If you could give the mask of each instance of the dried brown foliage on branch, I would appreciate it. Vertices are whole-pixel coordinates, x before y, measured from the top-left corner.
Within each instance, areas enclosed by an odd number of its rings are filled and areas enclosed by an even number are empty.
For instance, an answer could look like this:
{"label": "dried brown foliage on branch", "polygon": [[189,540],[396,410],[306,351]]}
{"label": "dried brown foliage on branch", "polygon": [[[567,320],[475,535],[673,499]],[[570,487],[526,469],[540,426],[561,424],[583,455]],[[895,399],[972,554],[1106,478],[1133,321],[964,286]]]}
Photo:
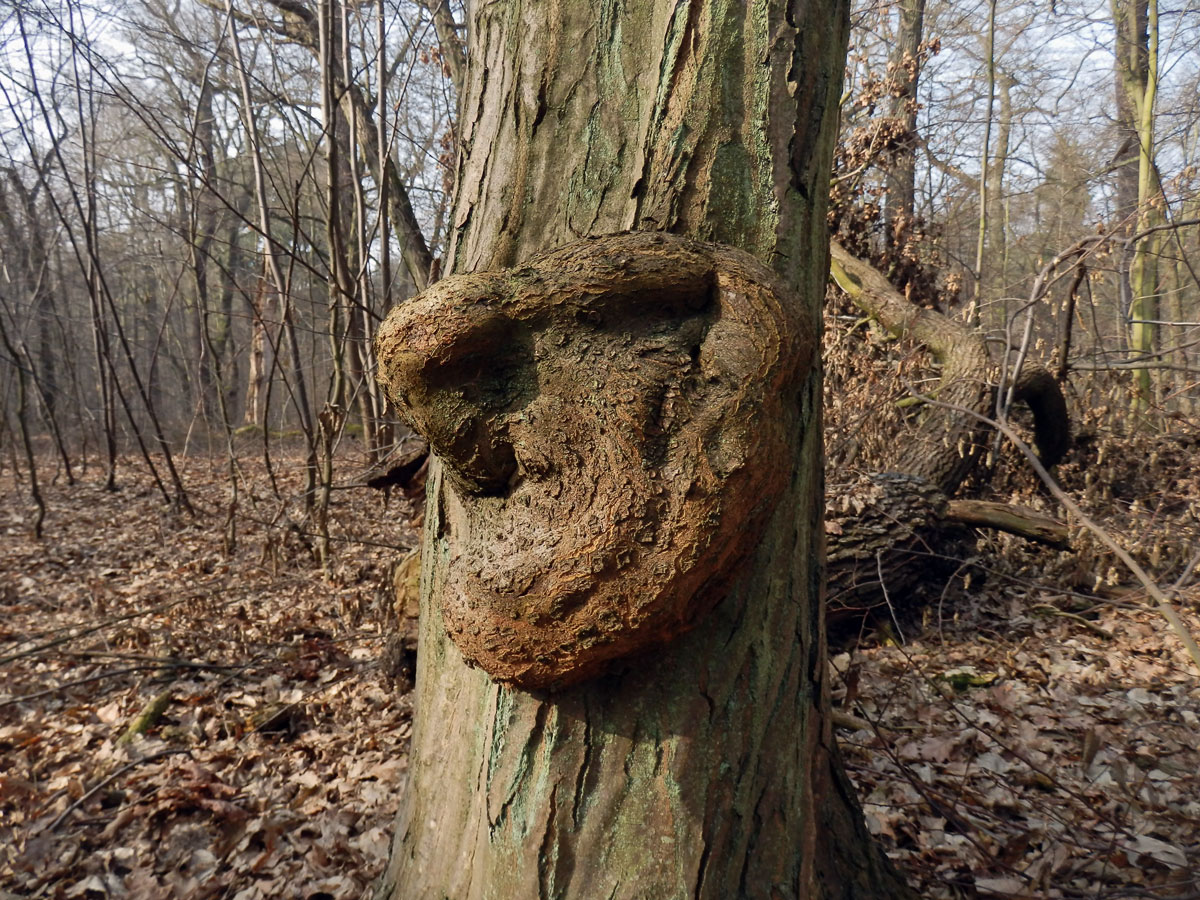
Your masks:
{"label": "dried brown foliage on branch", "polygon": [[[920,144],[920,136],[910,125],[907,114],[915,110],[917,100],[909,91],[923,65],[941,49],[938,40],[921,43],[917,53],[890,63],[882,73],[868,75],[843,103],[843,132],[836,147],[828,217],[831,232],[851,254],[877,267],[911,301],[919,305],[946,308],[957,302],[961,279],[949,266],[937,243],[940,227],[909,209],[896,210],[896,197],[889,197],[888,183],[878,175],[891,171],[907,158],[911,160]],[[879,106],[891,107],[881,112]]]}

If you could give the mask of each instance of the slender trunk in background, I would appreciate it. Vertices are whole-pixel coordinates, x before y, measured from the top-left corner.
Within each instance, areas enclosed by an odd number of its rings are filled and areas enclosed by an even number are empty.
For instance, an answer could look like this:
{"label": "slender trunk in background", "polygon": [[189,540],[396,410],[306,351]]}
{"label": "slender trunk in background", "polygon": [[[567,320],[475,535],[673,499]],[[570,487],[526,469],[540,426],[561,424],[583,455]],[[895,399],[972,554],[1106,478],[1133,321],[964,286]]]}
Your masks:
{"label": "slender trunk in background", "polygon": [[256,280],[256,289],[247,301],[251,331],[247,363],[247,383],[242,422],[246,425],[267,428],[266,413],[266,384],[268,373],[273,367],[272,347],[267,338],[268,323],[266,318],[267,310],[266,294],[269,274],[264,270]]}
{"label": "slender trunk in background", "polygon": [[[350,415],[349,406],[353,405],[357,412],[362,450],[371,463],[379,462],[381,448],[378,439],[378,424],[383,412],[378,403],[378,390],[367,349],[375,292],[370,273],[371,240],[368,234],[368,208],[360,162],[362,158],[359,135],[370,135],[370,129],[361,129],[358,122],[359,110],[356,106],[350,110],[346,131],[345,167],[349,194],[351,250],[347,274],[350,292],[345,297],[346,370],[349,392],[345,417]],[[344,1],[341,5],[341,23],[343,79],[348,82],[353,79],[349,13]]]}
{"label": "slender trunk in background", "polygon": [[[311,510],[317,478],[317,434],[297,338],[288,283],[280,266],[266,182],[266,177],[249,79],[233,14],[232,0],[227,0],[228,27],[241,96],[241,112],[250,153],[258,218],[258,226],[266,276],[263,283],[275,294],[280,325],[279,336],[272,344],[272,366],[266,371],[273,372],[279,346],[286,340],[292,377],[288,385],[306,441],[307,449],[304,492],[306,512]],[[264,421],[263,425],[264,457],[268,459],[269,424],[265,420],[267,400],[263,399]],[[298,212],[293,208],[293,231],[299,234]],[[265,378],[268,396],[271,383],[269,374]],[[264,300],[264,309],[270,304]]]}
{"label": "slender trunk in background", "polygon": [[213,360],[208,338],[211,307],[208,274],[217,223],[217,198],[212,194],[217,177],[214,140],[213,86],[205,71],[201,84],[192,130],[192,164],[199,172],[199,177],[189,179],[188,215],[190,264],[194,285],[194,340],[197,380],[195,388],[196,411],[204,423],[211,424],[217,413],[216,393],[218,360]]}
{"label": "slender trunk in background", "polygon": [[[433,261],[426,240],[417,221],[406,187],[402,181],[396,164],[386,145],[379,141],[370,101],[357,82],[346,80],[338,69],[329,72],[334,78],[334,93],[349,121],[353,109],[360,132],[357,137],[382,196],[412,282],[420,289],[427,285]],[[325,8],[323,0],[315,11],[306,5],[287,0],[265,0],[284,14],[289,39],[303,46],[320,59],[321,52],[321,17]],[[226,0],[225,8],[232,19],[234,13],[232,0]],[[380,104],[380,113],[386,109]]]}
{"label": "slender trunk in background", "polygon": [[[1117,106],[1123,154],[1118,160],[1118,212],[1130,233],[1139,233],[1164,222],[1162,195],[1155,165],[1155,110],[1158,82],[1158,0],[1111,0],[1116,39]],[[1157,341],[1159,312],[1158,259],[1164,233],[1156,232],[1133,243],[1127,269],[1128,315],[1130,326],[1130,349],[1136,356],[1153,354]],[[1149,366],[1135,369],[1134,403],[1140,408],[1147,408],[1155,399],[1155,386]]]}
{"label": "slender trunk in background", "polygon": [[[990,207],[986,218],[987,224],[986,249],[982,262],[982,282],[990,290],[989,301],[1008,296],[1006,267],[1007,253],[1007,204],[1003,192],[1008,160],[1013,120],[1012,91],[1015,81],[1011,74],[1001,70],[996,77],[999,103],[999,108],[995,123],[994,139],[988,171],[987,201]],[[1005,303],[1000,321],[1007,321],[1007,303]]]}
{"label": "slender trunk in background", "polygon": [[1134,233],[1139,202],[1139,162],[1140,158],[1139,99],[1144,90],[1147,72],[1147,0],[1110,0],[1115,33],[1115,99],[1118,148],[1113,160],[1113,170],[1116,176],[1116,220],[1127,234]]}
{"label": "slender trunk in background", "polygon": [[996,88],[995,39],[997,6],[996,0],[988,0],[988,21],[985,52],[985,64],[987,93],[985,122],[980,165],[977,236],[972,298],[967,313],[968,323],[979,326],[984,295],[984,258],[989,219],[989,166]]}
{"label": "slender trunk in background", "polygon": [[901,80],[905,88],[903,96],[892,96],[889,101],[889,115],[902,121],[906,132],[911,135],[886,174],[888,191],[884,217],[888,225],[887,240],[894,241],[894,230],[899,222],[911,222],[915,213],[916,137],[920,67],[920,51],[923,35],[925,0],[900,0],[898,7],[899,20],[896,40],[890,61],[896,79]]}
{"label": "slender trunk in background", "polygon": [[326,281],[329,322],[328,336],[332,367],[326,402],[318,418],[318,485],[312,508],[312,518],[317,537],[317,558],[327,573],[331,560],[328,515],[334,468],[333,455],[341,435],[348,395],[347,373],[347,335],[355,299],[357,280],[350,272],[352,265],[347,238],[346,207],[343,188],[348,187],[350,181],[346,158],[355,152],[347,124],[339,114],[334,85],[335,77],[349,48],[343,44],[345,4],[341,0],[323,0],[319,5],[319,64],[321,75],[322,140],[326,162],[325,231],[328,265]]}
{"label": "slender trunk in background", "polygon": [[241,242],[242,226],[235,217],[229,224],[224,237],[227,253],[220,293],[218,323],[208,331],[213,357],[217,362],[224,393],[223,404],[224,413],[231,423],[237,421],[237,399],[239,395],[240,375],[239,356],[235,349],[234,330],[234,297],[239,285],[246,277],[246,255]]}
{"label": "slender trunk in background", "polygon": [[35,507],[33,522],[30,530],[35,540],[42,540],[46,506],[40,489],[36,458],[31,437],[28,416],[28,385],[30,374],[11,340],[4,322],[4,316],[0,315],[0,342],[16,370],[16,380],[17,402],[15,410],[18,428],[29,476],[30,495]]}
{"label": "slender trunk in background", "polygon": [[15,341],[29,372],[30,384],[37,396],[47,428],[50,432],[63,465],[67,484],[74,484],[74,474],[59,420],[59,364],[54,358],[52,333],[54,324],[59,322],[51,276],[53,271],[43,223],[48,218],[40,213],[38,197],[45,184],[44,172],[49,160],[48,155],[39,169],[39,178],[32,188],[23,183],[14,169],[3,173],[0,185],[0,238],[11,248],[23,247],[24,252],[11,254],[11,263],[5,274],[7,283],[16,285],[27,298],[25,310],[10,307],[0,299],[11,322],[18,323],[18,317],[32,320],[35,348],[32,352],[23,337]]}

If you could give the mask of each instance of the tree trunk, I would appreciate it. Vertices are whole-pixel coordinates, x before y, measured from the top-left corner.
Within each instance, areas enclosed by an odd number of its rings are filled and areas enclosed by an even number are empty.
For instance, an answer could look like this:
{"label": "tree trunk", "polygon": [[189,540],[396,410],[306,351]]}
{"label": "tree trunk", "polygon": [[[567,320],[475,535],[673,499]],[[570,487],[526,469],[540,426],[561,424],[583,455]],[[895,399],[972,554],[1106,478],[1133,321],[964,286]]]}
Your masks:
{"label": "tree trunk", "polygon": [[985,62],[987,82],[986,116],[985,120],[980,164],[978,228],[975,262],[973,270],[974,280],[972,296],[967,312],[967,321],[973,326],[979,326],[984,296],[984,281],[985,242],[989,228],[988,221],[990,209],[989,192],[990,184],[989,167],[995,96],[996,77],[995,38],[997,14],[997,0],[988,0],[988,24],[985,48]]}
{"label": "tree trunk", "polygon": [[949,499],[929,481],[917,475],[890,472],[871,475],[849,483],[832,485],[825,521],[828,543],[826,625],[835,639],[859,633],[865,618],[889,619],[899,612],[912,612],[914,591],[923,585],[936,585],[940,577],[954,573],[973,539],[970,528],[997,529],[1064,550],[1070,543],[1066,526],[1033,511],[995,502]]}
{"label": "tree trunk", "polygon": [[[1130,233],[1143,232],[1161,224],[1164,216],[1154,201],[1161,192],[1155,165],[1155,107],[1158,84],[1158,9],[1156,0],[1111,0],[1116,36],[1116,68],[1118,124],[1123,141],[1118,153],[1118,203],[1123,227]],[[1156,350],[1159,313],[1158,258],[1163,234],[1155,233],[1132,244],[1127,273],[1130,331],[1130,347],[1137,355],[1150,355]],[[1135,404],[1144,409],[1154,400],[1154,380],[1148,367],[1135,368]]]}
{"label": "tree trunk", "polygon": [[[985,450],[983,439],[989,429],[983,420],[993,414],[999,373],[990,360],[982,334],[936,311],[912,305],[878,270],[856,257],[835,241],[831,243],[831,276],[853,303],[895,337],[908,337],[925,346],[942,366],[938,387],[932,392],[939,405],[890,459],[878,461],[877,469],[920,477],[949,497],[970,476]],[[1070,446],[1070,423],[1065,397],[1056,379],[1040,365],[1027,363],[1015,376],[1013,400],[1027,404],[1033,413],[1036,444],[1041,462],[1050,469],[1060,461]]]}
{"label": "tree trunk", "polygon": [[214,421],[219,407],[216,396],[220,361],[212,356],[209,321],[211,306],[208,272],[216,234],[219,199],[212,194],[217,181],[213,104],[213,84],[208,78],[202,78],[193,129],[191,150],[196,157],[192,164],[201,175],[193,180],[185,203],[181,202],[180,209],[186,209],[190,262],[195,289],[193,335],[193,356],[197,363],[195,391],[195,410],[207,427]]}
{"label": "tree trunk", "polygon": [[[941,365],[939,385],[931,392],[940,405],[933,406],[914,432],[895,442],[902,448],[889,458],[872,462],[883,472],[848,482],[833,480],[825,522],[828,544],[827,625],[839,635],[858,628],[867,614],[895,615],[894,598],[905,598],[920,582],[928,582],[956,556],[954,544],[969,536],[965,526],[994,528],[1059,547],[1069,539],[1064,526],[1030,511],[995,503],[949,499],[982,460],[990,430],[984,420],[993,414],[999,373],[989,358],[982,334],[933,310],[913,306],[878,270],[831,242],[831,275],[853,303],[895,337],[907,337],[924,345]],[[1027,404],[1033,414],[1036,443],[1041,461],[1048,469],[1059,462],[1070,446],[1069,414],[1059,381],[1040,365],[1025,363],[1013,382],[1013,400]]]}
{"label": "tree trunk", "polygon": [[[988,203],[986,244],[981,276],[984,289],[984,304],[1007,296],[1011,291],[1008,283],[1007,261],[1009,252],[1007,239],[1008,231],[1007,200],[1004,196],[1005,179],[1007,174],[1013,121],[1012,89],[1016,81],[1008,71],[1001,69],[997,71],[996,84],[998,92],[999,110],[994,123],[995,135],[987,172],[988,181],[987,198]],[[993,314],[991,321],[999,325],[1008,321],[1008,300],[1003,298],[999,316]]]}
{"label": "tree trunk", "polygon": [[1148,0],[1110,0],[1115,34],[1114,73],[1117,138],[1119,146],[1112,161],[1116,184],[1116,206],[1115,215],[1122,230],[1131,234],[1135,229],[1139,204],[1140,131],[1140,99],[1145,89],[1148,72]]}
{"label": "tree trunk", "polygon": [[920,49],[923,38],[923,27],[925,0],[902,0],[898,5],[899,20],[896,41],[889,62],[895,67],[896,79],[904,84],[904,94],[889,99],[889,115],[902,121],[907,135],[903,149],[898,152],[894,163],[887,173],[887,201],[885,211],[888,239],[893,240],[896,222],[911,223],[915,213],[916,160],[919,74],[920,76]]}
{"label": "tree trunk", "polygon": [[[446,628],[442,612],[459,601],[467,554],[484,552],[466,526],[482,509],[502,509],[533,468],[526,446],[478,432],[498,420],[468,413],[500,402],[488,386],[526,390],[525,403],[543,404],[542,385],[520,367],[553,365],[558,357],[537,342],[539,324],[502,322],[502,332],[470,331],[422,368],[381,337],[381,368],[410,366],[419,378],[451,378],[447,363],[464,385],[444,401],[467,416],[430,442],[449,462],[432,465],[423,559],[420,642],[410,774],[381,898],[623,898],[894,897],[908,894],[869,840],[840,766],[828,724],[820,595],[821,520],[820,387],[817,368],[800,374],[782,395],[787,446],[776,461],[779,485],[759,543],[722,576],[728,585],[714,609],[653,653],[618,660],[601,676],[552,693],[504,684],[469,666]],[[471,5],[467,75],[460,106],[461,156],[449,256],[455,273],[493,271],[582,237],[632,229],[670,231],[741,247],[774,267],[786,283],[801,337],[816,335],[826,267],[825,200],[846,33],[846,4],[811,10],[793,2],[596,5],[585,0],[546,5],[510,1]],[[577,540],[589,523],[564,515],[561,540]],[[539,439],[535,420],[511,414],[513,433]],[[577,332],[558,335],[567,345],[591,341],[586,308]],[[597,382],[596,409],[647,398],[612,396]],[[492,301],[443,307],[474,317]],[[671,291],[639,295],[665,308],[676,302]],[[676,398],[660,397],[662,410],[685,410]],[[533,277],[523,270],[479,282]],[[474,456],[461,446],[465,435],[477,444]],[[601,336],[620,346],[620,329]],[[474,372],[486,388],[473,396]],[[648,554],[664,539],[651,533]]]}
{"label": "tree trunk", "polygon": [[264,269],[258,279],[252,294],[246,294],[247,308],[251,325],[251,333],[248,355],[248,373],[244,406],[243,425],[268,427],[266,398],[269,375],[274,369],[274,345],[268,338],[270,308],[268,298],[270,274],[266,271],[266,263],[264,259]]}
{"label": "tree trunk", "polygon": [[921,308],[909,302],[874,268],[850,254],[836,242],[832,244],[832,276],[859,308],[877,320],[891,335],[908,337],[926,346],[943,367],[936,399],[957,409],[940,410],[925,419],[916,435],[899,447],[894,458],[884,461],[883,469],[924,477],[946,495],[951,495],[972,471],[984,449],[980,441],[983,429],[978,416],[990,414],[993,393],[989,380],[991,366],[985,344],[980,333],[934,310]]}

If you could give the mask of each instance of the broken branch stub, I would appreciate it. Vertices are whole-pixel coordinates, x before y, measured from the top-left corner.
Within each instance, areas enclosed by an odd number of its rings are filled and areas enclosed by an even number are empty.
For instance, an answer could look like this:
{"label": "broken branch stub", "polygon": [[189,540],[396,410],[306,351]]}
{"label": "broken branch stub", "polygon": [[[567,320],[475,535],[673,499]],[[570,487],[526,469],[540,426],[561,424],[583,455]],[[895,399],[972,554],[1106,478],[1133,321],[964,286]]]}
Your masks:
{"label": "broken branch stub", "polygon": [[611,661],[664,644],[692,627],[718,601],[761,538],[764,525],[792,476],[800,388],[812,369],[817,337],[798,300],[765,266],[743,251],[659,233],[630,233],[580,241],[509,270],[448,277],[390,314],[377,339],[381,381],[412,427],[425,436],[444,466],[445,482],[434,538],[449,558],[445,588],[437,598],[447,631],[466,659],[497,680],[529,689],[562,687],[599,674]]}

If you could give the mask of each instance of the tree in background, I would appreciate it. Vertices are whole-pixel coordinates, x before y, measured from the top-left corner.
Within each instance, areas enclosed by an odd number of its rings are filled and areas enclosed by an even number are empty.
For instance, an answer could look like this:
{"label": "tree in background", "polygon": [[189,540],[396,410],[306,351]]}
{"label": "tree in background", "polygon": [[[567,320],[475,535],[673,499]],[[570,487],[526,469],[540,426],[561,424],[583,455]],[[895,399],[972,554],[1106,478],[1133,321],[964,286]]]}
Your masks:
{"label": "tree in background", "polygon": [[[1155,158],[1155,107],[1158,89],[1158,6],[1156,0],[1112,0],[1111,6],[1116,38],[1115,63],[1117,124],[1121,144],[1113,161],[1117,169],[1117,226],[1126,234],[1135,236],[1129,252],[1128,272],[1122,276],[1122,306],[1128,309],[1131,348],[1136,354],[1151,355],[1156,348],[1157,325],[1160,318],[1158,256],[1163,243],[1161,232],[1154,229],[1164,222],[1161,192]],[[1153,378],[1147,365],[1135,368],[1135,397],[1139,406],[1146,407],[1153,398]]]}

